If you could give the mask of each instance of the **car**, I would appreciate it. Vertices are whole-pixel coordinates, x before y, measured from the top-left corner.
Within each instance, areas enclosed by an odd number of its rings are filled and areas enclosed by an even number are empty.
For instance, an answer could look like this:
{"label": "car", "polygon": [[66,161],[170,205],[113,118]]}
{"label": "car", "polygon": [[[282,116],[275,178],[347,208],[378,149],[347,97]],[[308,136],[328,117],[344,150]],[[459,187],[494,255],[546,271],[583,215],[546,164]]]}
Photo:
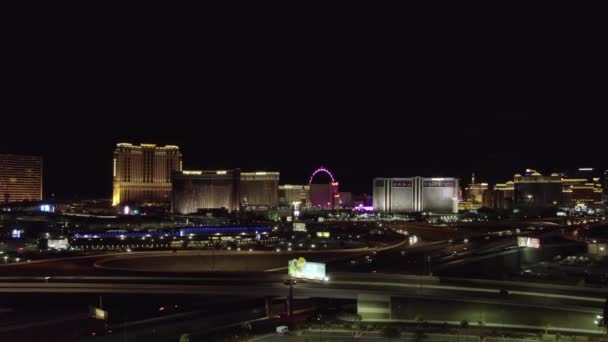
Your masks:
{"label": "car", "polygon": [[90,320],[84,323],[82,332],[84,336],[91,337],[106,336],[104,335],[112,334],[112,330],[108,326],[105,321],[97,320]]}
{"label": "car", "polygon": [[505,296],[509,294],[509,291],[505,289],[501,289],[500,288],[499,293],[501,296]]}

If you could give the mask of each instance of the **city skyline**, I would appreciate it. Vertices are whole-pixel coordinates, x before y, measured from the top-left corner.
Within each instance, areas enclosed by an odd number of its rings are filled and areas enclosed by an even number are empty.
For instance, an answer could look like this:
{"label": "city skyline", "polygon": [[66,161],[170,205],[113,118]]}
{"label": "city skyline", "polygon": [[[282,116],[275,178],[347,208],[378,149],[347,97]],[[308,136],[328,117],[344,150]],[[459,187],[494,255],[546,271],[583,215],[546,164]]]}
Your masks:
{"label": "city skyline", "polygon": [[[487,177],[479,176],[479,171],[474,171],[467,175],[454,177],[459,180],[459,187],[464,190],[468,184],[486,184],[492,187],[511,180],[524,171],[536,171],[535,169],[525,168],[518,168],[505,178]],[[374,191],[373,180],[377,178],[422,177],[451,177],[444,171],[439,171],[434,174],[426,174],[422,176],[416,173],[409,173],[407,171],[386,176],[375,176],[369,179],[367,189],[365,189],[364,181],[359,180],[352,188],[348,183],[345,191],[361,194],[371,195]],[[558,173],[566,178],[576,178],[575,172],[583,170],[587,172],[592,172],[582,177],[588,178],[594,176],[602,178],[605,170],[586,165],[583,168],[572,166],[560,168],[539,169],[540,173],[550,174],[554,174]],[[96,194],[87,196],[89,189],[81,189],[85,195],[83,197],[76,193],[74,197],[67,196],[55,195],[46,189],[48,180],[45,175],[45,182],[43,198],[48,199],[55,198],[59,199],[90,198],[109,198],[116,197],[116,191],[112,196],[112,179],[110,182],[110,191],[106,194]],[[185,170],[199,170],[210,171],[231,169],[220,165],[213,168],[204,168],[197,166],[187,164],[187,156],[182,161],[180,153],[179,167]],[[293,177],[287,177],[292,180],[287,182],[284,178],[279,179],[279,184],[296,184],[303,185],[308,184],[311,175],[319,167],[323,168],[325,165],[320,165],[316,168],[311,168],[310,173],[303,179],[298,180]],[[110,164],[112,165],[111,176],[116,174],[116,152],[114,151],[114,158],[111,158]],[[134,147],[143,146],[155,146],[162,147],[162,144],[143,143],[139,144],[135,142]],[[115,144],[114,148],[120,148],[124,145],[132,146],[131,142],[121,142]],[[168,144],[167,147],[174,148],[180,150],[180,146]],[[19,156],[40,158],[39,157],[25,154]],[[266,170],[262,168],[248,170],[255,171]],[[233,169],[244,169],[241,167],[236,167]],[[347,177],[347,179],[352,179],[352,177]],[[487,179],[493,179],[491,182]],[[55,182],[51,181],[51,185]]]}

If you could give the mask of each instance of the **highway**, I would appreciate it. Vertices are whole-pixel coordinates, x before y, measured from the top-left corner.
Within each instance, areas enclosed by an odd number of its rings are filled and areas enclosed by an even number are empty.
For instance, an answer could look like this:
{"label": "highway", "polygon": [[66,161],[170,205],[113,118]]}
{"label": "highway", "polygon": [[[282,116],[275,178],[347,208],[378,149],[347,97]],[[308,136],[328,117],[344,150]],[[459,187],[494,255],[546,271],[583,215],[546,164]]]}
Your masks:
{"label": "highway", "polygon": [[[482,321],[491,324],[522,326],[540,326],[544,320],[550,320],[557,329],[585,329],[591,331],[597,328],[594,324],[597,315],[601,313],[608,291],[603,289],[591,289],[556,285],[449,278],[371,274],[333,273],[329,283],[299,282],[294,287],[294,298],[327,298],[359,302],[361,294],[383,299],[390,302],[391,319],[408,321],[421,314],[426,319],[437,321],[459,321],[465,318],[473,322]],[[289,294],[289,286],[284,284],[285,274],[259,272],[246,275],[240,274],[212,275],[200,277],[53,277],[47,281],[42,277],[4,277],[0,279],[0,293],[14,294],[62,294],[103,295],[107,297],[126,295],[133,299],[144,295],[163,296],[176,295],[183,298],[193,298],[203,296],[229,296],[233,298],[286,298]],[[509,294],[500,294],[501,289],[507,290]]]}
{"label": "highway", "polygon": [[[295,286],[295,296],[308,297],[356,299],[358,294],[365,293],[399,297],[432,298],[456,301],[481,301],[518,306],[547,306],[596,311],[602,306],[608,294],[608,290],[543,284],[492,281],[451,278],[422,277],[379,274],[333,273],[328,283],[300,282]],[[0,277],[0,292],[7,293],[121,293],[144,294],[192,294],[235,295],[246,297],[283,296],[288,295],[288,286],[283,284],[284,275],[273,273],[254,273],[244,276],[240,274],[218,274],[201,277],[56,277],[47,280],[42,277]],[[508,290],[508,296],[500,295],[500,290]]]}

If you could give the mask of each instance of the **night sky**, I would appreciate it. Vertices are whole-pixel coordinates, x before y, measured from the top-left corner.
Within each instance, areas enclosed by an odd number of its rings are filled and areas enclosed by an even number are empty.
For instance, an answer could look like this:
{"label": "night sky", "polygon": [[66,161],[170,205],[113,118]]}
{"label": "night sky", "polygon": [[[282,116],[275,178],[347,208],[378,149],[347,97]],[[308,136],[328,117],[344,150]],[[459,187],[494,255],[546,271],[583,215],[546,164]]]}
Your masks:
{"label": "night sky", "polygon": [[304,183],[313,170],[322,164],[335,172],[344,191],[370,192],[373,176],[457,176],[468,182],[472,171],[483,181],[504,181],[524,168],[535,168],[544,173],[576,167],[606,168],[606,71],[605,38],[592,36],[598,29],[583,25],[531,24],[532,20],[499,20],[446,22],[440,15],[423,24],[368,14],[325,10],[322,14],[288,10],[280,17],[263,8],[217,9],[143,6],[104,8],[83,1],[66,4],[25,5],[18,1],[2,3],[0,24],[5,37],[1,44],[2,75],[0,153],[28,153],[45,157],[45,194],[62,198],[110,196],[111,190],[111,157],[116,142],[175,144],[182,149],[185,169],[208,169],[279,170],[282,183]]}

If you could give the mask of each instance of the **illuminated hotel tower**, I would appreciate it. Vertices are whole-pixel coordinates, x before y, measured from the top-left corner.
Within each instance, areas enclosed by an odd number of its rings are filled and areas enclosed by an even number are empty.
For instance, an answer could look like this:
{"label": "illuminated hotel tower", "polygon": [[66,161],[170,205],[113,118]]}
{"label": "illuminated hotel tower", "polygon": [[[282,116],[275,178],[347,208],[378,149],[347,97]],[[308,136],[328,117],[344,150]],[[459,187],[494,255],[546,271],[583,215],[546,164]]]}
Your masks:
{"label": "illuminated hotel tower", "polygon": [[0,202],[33,201],[42,201],[42,157],[0,154]]}
{"label": "illuminated hotel tower", "polygon": [[182,157],[178,146],[170,145],[162,147],[150,144],[133,145],[129,143],[118,143],[114,152],[113,165],[113,196],[112,201],[113,205],[126,204],[169,204],[171,200],[171,176],[173,171],[182,171]]}

